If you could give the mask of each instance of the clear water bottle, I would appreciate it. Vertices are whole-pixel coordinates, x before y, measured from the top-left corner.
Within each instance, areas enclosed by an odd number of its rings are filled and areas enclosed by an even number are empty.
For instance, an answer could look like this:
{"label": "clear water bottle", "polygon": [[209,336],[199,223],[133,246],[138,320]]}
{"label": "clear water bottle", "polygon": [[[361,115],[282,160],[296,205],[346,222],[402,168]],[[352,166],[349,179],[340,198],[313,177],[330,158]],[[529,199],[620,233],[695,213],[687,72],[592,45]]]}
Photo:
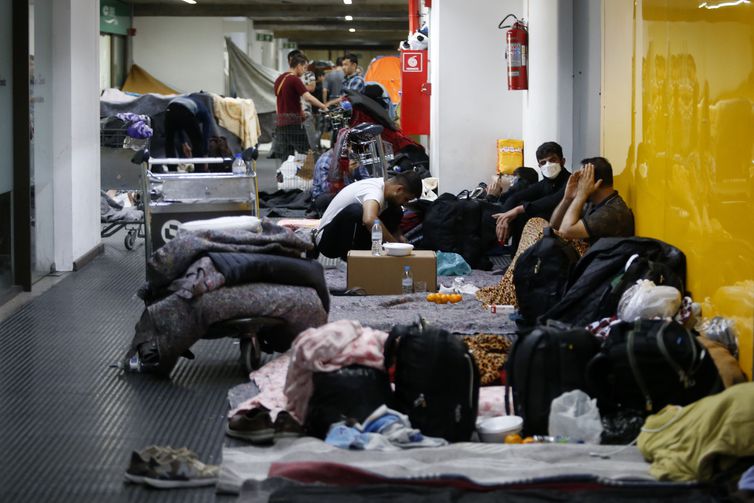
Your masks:
{"label": "clear water bottle", "polygon": [[371,230],[371,241],[372,239],[371,253],[373,256],[377,256],[381,255],[382,241],[383,236],[382,232],[382,228],[379,219],[375,219],[374,223]]}
{"label": "clear water bottle", "polygon": [[412,272],[410,266],[403,266],[403,273],[401,282],[402,288],[402,294],[409,294],[413,293],[413,279]]}
{"label": "clear water bottle", "polygon": [[235,158],[232,164],[232,173],[238,175],[246,175],[246,164],[243,159],[241,154],[239,153],[235,155]]}

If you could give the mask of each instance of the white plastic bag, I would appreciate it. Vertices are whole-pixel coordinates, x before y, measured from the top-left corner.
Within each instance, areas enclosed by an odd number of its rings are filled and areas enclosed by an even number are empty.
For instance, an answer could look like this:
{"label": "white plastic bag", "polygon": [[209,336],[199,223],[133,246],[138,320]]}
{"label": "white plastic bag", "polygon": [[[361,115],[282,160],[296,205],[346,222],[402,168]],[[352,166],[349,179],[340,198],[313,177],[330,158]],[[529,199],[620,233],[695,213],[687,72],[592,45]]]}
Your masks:
{"label": "white plastic bag", "polygon": [[630,322],[638,319],[669,318],[673,317],[679,310],[682,302],[681,294],[676,288],[669,286],[658,286],[648,280],[638,280],[636,284],[632,286],[623,293],[619,302],[617,314],[621,320]]}
{"label": "white plastic bag", "polygon": [[603,430],[600,415],[596,403],[596,399],[590,399],[588,395],[580,390],[574,390],[562,394],[552,401],[549,418],[548,432],[552,436],[566,437],[572,442],[582,441],[586,443],[599,444]]}

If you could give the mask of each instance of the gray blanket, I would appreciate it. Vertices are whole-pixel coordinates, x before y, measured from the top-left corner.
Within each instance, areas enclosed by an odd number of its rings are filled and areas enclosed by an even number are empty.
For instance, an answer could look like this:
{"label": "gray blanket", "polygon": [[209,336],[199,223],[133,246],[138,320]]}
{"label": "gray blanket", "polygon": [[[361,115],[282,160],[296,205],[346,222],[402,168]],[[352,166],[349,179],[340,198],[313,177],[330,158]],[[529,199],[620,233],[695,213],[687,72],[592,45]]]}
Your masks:
{"label": "gray blanket", "polygon": [[539,481],[550,478],[566,476],[583,476],[611,481],[628,480],[654,481],[649,472],[649,466],[636,447],[630,447],[606,459],[590,456],[590,452],[605,453],[615,451],[615,446],[600,446],[581,444],[541,444],[519,445],[473,443],[458,443],[443,447],[395,452],[375,452],[342,450],[310,437],[289,441],[277,441],[272,447],[225,447],[218,488],[222,492],[239,493],[244,481],[265,481],[272,463],[302,462],[343,464],[390,478],[423,478],[450,475],[465,477],[478,484],[487,485],[508,484]]}

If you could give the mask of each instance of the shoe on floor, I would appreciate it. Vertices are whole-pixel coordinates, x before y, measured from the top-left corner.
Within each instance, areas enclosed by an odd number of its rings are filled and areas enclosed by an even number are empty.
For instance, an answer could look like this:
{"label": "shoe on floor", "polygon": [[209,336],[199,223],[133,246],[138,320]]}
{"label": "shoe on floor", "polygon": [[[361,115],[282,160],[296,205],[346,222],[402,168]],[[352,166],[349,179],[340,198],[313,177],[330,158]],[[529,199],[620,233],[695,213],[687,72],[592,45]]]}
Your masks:
{"label": "shoe on floor", "polygon": [[278,412],[278,414],[274,422],[274,439],[287,438],[293,438],[303,436],[304,433],[303,428],[299,422],[295,420],[289,412],[285,411]]}
{"label": "shoe on floor", "polygon": [[185,448],[177,449],[169,447],[151,446],[141,451],[133,451],[125,476],[126,480],[136,483],[141,483],[157,488],[167,489],[172,488],[186,488],[213,485],[217,482],[219,471],[219,466],[207,465],[199,461],[195,453]]}
{"label": "shoe on floor", "polygon": [[236,414],[230,418],[226,426],[226,434],[229,436],[249,441],[252,443],[269,443],[273,441],[275,432],[274,426],[268,410],[263,408],[255,408],[248,411],[243,411]]}

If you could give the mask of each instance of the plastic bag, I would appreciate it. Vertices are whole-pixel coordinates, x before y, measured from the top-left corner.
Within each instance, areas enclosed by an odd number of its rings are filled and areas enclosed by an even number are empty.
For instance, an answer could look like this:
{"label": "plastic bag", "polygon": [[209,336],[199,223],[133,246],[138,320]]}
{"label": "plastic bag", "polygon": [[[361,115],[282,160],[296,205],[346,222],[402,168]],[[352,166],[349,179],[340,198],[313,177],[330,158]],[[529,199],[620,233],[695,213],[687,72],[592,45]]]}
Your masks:
{"label": "plastic bag", "polygon": [[718,316],[705,321],[701,324],[700,331],[708,338],[724,345],[734,357],[738,358],[738,338],[736,334],[735,327],[733,320]]}
{"label": "plastic bag", "polygon": [[681,294],[675,287],[655,285],[651,280],[638,280],[636,284],[626,290],[619,301],[617,313],[621,320],[630,322],[639,319],[651,319],[656,317],[665,318],[671,318],[677,313],[681,305]]}
{"label": "plastic bag", "polygon": [[599,412],[596,403],[596,399],[591,399],[587,394],[580,390],[574,390],[562,394],[552,401],[550,412],[548,429],[549,435],[557,437],[566,437],[572,442],[578,442],[582,441],[586,443],[599,444],[603,429]]}
{"label": "plastic bag", "polygon": [[437,252],[437,276],[461,276],[471,273],[472,269],[466,262],[461,255],[449,252],[441,252]]}

